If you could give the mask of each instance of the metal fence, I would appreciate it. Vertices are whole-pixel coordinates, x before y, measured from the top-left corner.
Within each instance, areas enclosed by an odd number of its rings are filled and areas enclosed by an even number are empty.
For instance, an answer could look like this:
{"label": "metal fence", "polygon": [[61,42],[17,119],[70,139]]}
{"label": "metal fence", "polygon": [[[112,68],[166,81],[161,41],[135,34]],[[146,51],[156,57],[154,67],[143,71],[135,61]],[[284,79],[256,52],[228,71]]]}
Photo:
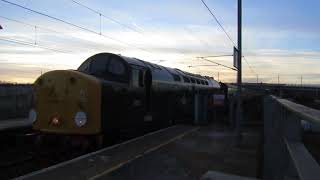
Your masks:
{"label": "metal fence", "polygon": [[302,142],[302,130],[301,121],[303,120],[308,122],[315,126],[320,127],[320,111],[283,99],[272,96],[269,96],[264,99],[264,166],[263,179],[272,180],[285,179],[320,180],[320,167],[306,148]]}

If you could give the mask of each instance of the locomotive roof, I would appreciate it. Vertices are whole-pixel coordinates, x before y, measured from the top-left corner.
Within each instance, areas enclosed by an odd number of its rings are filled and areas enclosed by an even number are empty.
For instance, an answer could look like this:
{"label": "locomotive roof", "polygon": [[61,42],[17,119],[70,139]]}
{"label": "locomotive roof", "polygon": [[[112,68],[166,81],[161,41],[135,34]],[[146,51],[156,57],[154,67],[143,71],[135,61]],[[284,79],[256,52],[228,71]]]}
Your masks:
{"label": "locomotive roof", "polygon": [[129,57],[121,55],[118,56],[122,57],[127,63],[131,64],[145,67],[158,68],[166,68],[169,72],[177,74],[181,74],[189,76],[191,76],[201,78],[207,79],[206,78],[205,76],[198,75],[200,74],[195,74],[183,71],[179,69],[174,68],[166,67],[156,64],[146,61],[144,61],[140,59]]}
{"label": "locomotive roof", "polygon": [[120,55],[118,56],[122,57],[125,61],[126,59],[127,63],[140,66],[147,67],[155,69],[167,70],[169,73],[177,75],[184,76],[189,78],[193,78],[203,80],[207,80],[210,85],[214,87],[220,87],[220,83],[215,80],[211,77],[206,76],[202,76],[198,74],[189,73],[176,68],[172,68],[166,67],[149,62],[141,60],[142,59],[133,58]]}
{"label": "locomotive roof", "polygon": [[[173,81],[184,82],[188,79],[192,81],[200,81],[200,85],[203,83],[201,81],[205,81],[207,85],[218,88],[220,88],[220,86],[219,82],[215,81],[214,79],[207,76],[202,76],[198,74],[195,74],[183,71],[179,69],[172,68],[166,67],[146,61],[136,58],[124,56],[120,54],[106,53],[99,53],[88,58],[88,60],[93,58],[94,56],[99,55],[104,55],[108,56],[113,55],[119,56],[122,59],[127,63],[131,65],[139,66],[143,67],[148,68],[152,71],[153,77],[157,80]],[[199,84],[199,83],[196,82],[196,84]]]}

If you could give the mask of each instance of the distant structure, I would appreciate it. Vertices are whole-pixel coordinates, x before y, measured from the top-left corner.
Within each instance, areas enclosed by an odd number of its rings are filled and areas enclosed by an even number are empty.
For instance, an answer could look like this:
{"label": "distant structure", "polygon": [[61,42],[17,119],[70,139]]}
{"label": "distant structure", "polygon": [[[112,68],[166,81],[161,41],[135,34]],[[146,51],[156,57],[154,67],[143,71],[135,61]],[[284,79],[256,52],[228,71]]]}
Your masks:
{"label": "distant structure", "polygon": [[7,81],[0,80],[0,85],[30,85],[33,83],[21,83],[17,82]]}

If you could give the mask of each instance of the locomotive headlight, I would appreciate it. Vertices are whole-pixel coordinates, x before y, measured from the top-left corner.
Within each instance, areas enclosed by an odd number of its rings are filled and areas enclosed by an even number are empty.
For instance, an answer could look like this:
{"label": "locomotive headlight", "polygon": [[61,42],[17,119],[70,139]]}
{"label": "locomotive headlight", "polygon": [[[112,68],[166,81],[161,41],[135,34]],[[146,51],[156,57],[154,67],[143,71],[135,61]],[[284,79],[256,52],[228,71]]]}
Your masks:
{"label": "locomotive headlight", "polygon": [[78,112],[76,113],[74,118],[75,122],[78,127],[81,127],[85,125],[87,121],[87,117],[86,113],[79,111],[81,112]]}
{"label": "locomotive headlight", "polygon": [[29,112],[28,118],[30,122],[34,123],[35,122],[37,118],[37,114],[35,110],[33,109],[32,108]]}

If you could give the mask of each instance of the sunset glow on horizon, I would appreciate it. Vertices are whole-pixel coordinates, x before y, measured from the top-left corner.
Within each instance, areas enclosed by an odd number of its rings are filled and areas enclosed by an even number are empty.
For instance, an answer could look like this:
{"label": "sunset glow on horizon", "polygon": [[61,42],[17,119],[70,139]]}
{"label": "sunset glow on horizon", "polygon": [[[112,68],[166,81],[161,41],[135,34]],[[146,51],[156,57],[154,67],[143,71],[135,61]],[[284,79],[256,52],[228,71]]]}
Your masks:
{"label": "sunset glow on horizon", "polygon": [[[87,58],[97,53],[108,52],[141,59],[165,66],[177,68],[190,72],[214,77],[225,82],[236,82],[236,72],[221,66],[196,66],[210,63],[196,58],[200,56],[219,55],[231,55],[233,51],[233,45],[226,36],[199,0],[149,1],[145,0],[135,1],[124,1],[82,0],[76,1],[91,8],[91,10],[69,0],[48,1],[32,0],[8,0],[11,2],[65,21],[66,23],[38,14],[0,0],[0,55],[0,81],[24,83],[32,83],[42,73],[57,69],[76,69]],[[260,82],[275,83],[279,74],[281,83],[298,84],[302,75],[305,84],[320,84],[320,47],[317,43],[320,39],[320,26],[317,22],[320,17],[320,12],[316,9],[320,6],[320,2],[315,0],[304,2],[298,0],[279,2],[275,0],[265,1],[254,0],[243,2],[243,53],[247,61],[243,60],[243,82],[256,82],[257,76]],[[222,1],[216,0],[206,0],[207,4],[217,15],[234,41],[236,42],[237,9],[235,0]],[[217,62],[233,67],[233,57],[228,56],[211,59]],[[95,11],[102,13],[106,17],[101,17]]]}

